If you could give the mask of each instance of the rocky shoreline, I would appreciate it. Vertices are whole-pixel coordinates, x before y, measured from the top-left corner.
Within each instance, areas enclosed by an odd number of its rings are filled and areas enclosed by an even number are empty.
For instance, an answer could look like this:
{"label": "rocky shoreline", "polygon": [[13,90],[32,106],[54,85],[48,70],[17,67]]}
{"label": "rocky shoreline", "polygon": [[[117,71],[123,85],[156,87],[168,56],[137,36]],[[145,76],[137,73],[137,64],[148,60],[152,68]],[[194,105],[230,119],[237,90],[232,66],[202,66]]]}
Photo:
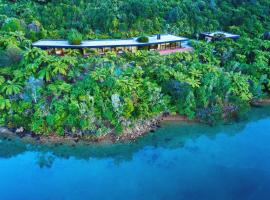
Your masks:
{"label": "rocky shoreline", "polygon": [[5,127],[0,127],[0,135],[2,139],[9,139],[20,138],[20,139],[30,143],[49,144],[47,143],[58,144],[64,144],[62,143],[74,145],[79,142],[84,143],[96,143],[104,141],[108,141],[113,143],[117,142],[126,141],[130,140],[131,141],[143,136],[151,132],[155,132],[155,130],[161,127],[161,122],[166,121],[191,121],[187,119],[187,118],[183,116],[177,115],[172,116],[172,115],[165,114],[146,120],[141,120],[136,123],[132,128],[126,128],[121,135],[118,135],[113,133],[98,137],[93,135],[89,136],[64,136],[64,137],[52,135],[48,136],[44,136],[33,134],[35,133],[26,132],[21,128],[12,130]]}
{"label": "rocky shoreline", "polygon": [[[64,137],[53,135],[47,136],[43,136],[28,132],[24,131],[23,128],[15,129],[9,129],[5,127],[0,127],[0,139],[6,139],[10,140],[15,138],[19,138],[25,141],[30,143],[47,144],[69,144],[74,145],[79,142],[88,144],[93,143],[97,143],[105,141],[108,141],[113,143],[117,142],[126,141],[132,141],[147,134],[151,132],[155,132],[155,130],[161,127],[161,122],[175,121],[176,122],[188,122],[192,123],[199,122],[196,120],[189,120],[186,116],[178,115],[180,114],[173,115],[166,113],[148,120],[140,120],[131,128],[125,128],[121,135],[118,135],[114,133],[107,134],[103,136],[94,136],[96,135],[84,136],[77,135],[71,136],[64,136]],[[254,106],[261,106],[270,105],[270,98],[262,99],[258,101],[251,103],[253,107]]]}

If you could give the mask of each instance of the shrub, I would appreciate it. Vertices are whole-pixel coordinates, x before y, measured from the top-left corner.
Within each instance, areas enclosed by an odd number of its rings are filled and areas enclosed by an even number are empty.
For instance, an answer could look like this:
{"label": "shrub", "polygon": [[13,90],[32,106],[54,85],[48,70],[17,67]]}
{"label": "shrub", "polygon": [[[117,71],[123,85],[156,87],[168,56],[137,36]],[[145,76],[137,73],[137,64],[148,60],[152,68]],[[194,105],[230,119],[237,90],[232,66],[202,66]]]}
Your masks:
{"label": "shrub", "polygon": [[9,65],[9,61],[5,51],[1,50],[0,53],[0,67],[3,67]]}
{"label": "shrub", "polygon": [[4,23],[2,27],[2,30],[8,32],[23,31],[24,29],[19,20],[15,18],[7,18]]}
{"label": "shrub", "polygon": [[0,15],[0,26],[2,26],[4,24],[8,17],[5,15]]}
{"label": "shrub", "polygon": [[0,61],[1,59],[1,61],[0,65],[4,66],[5,65],[12,65],[18,62],[22,59],[22,50],[18,47],[14,45],[8,45],[5,52],[2,55]]}
{"label": "shrub", "polygon": [[213,39],[213,41],[220,41],[225,39],[226,38],[225,34],[221,33],[216,33],[218,34],[214,34]]}
{"label": "shrub", "polygon": [[82,36],[77,30],[73,29],[69,32],[68,36],[68,40],[69,44],[74,45],[80,45],[82,41]]}
{"label": "shrub", "polygon": [[137,38],[137,42],[144,43],[148,43],[149,42],[149,38],[146,36],[141,36]]}
{"label": "shrub", "polygon": [[6,54],[8,58],[10,64],[14,64],[18,62],[22,59],[22,50],[18,47],[14,45],[8,45],[6,50]]}

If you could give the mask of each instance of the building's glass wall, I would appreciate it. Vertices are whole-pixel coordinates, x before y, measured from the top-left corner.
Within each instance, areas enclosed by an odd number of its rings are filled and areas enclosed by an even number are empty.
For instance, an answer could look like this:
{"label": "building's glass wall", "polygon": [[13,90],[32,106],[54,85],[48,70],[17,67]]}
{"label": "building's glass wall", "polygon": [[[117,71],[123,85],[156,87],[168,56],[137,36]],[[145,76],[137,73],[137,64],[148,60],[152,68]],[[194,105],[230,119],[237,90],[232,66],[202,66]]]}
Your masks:
{"label": "building's glass wall", "polygon": [[[135,52],[138,50],[147,50],[151,51],[160,50],[173,49],[182,47],[181,46],[181,42],[177,42],[173,43],[170,43],[156,44],[145,46],[137,46],[117,47],[113,47],[93,48],[87,48],[79,49],[79,50],[82,54],[86,56],[92,54],[98,54],[103,55],[108,52],[115,52],[119,54],[121,54],[125,52]],[[47,49],[47,50],[49,54],[64,55],[67,50],[68,52],[68,49],[56,48],[50,48],[52,49]]]}

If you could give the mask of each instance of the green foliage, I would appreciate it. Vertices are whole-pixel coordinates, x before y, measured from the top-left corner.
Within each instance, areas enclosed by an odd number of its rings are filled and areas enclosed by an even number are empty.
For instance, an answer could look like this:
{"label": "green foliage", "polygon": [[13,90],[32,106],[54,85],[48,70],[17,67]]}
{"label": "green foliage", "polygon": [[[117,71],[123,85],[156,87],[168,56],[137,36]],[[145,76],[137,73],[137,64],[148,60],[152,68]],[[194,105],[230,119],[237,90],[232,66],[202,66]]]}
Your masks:
{"label": "green foliage", "polygon": [[[112,1],[107,0],[95,1],[75,0],[71,2],[67,0],[53,1],[18,1],[14,3],[4,0],[0,4],[0,24],[2,28],[0,35],[0,113],[0,124],[11,127],[23,127],[27,130],[44,135],[54,134],[59,136],[76,134],[101,136],[112,133],[121,133],[125,128],[132,127],[136,122],[157,116],[165,112],[182,114],[191,119],[195,118],[211,123],[229,116],[235,116],[249,106],[250,101],[270,95],[270,43],[268,37],[270,26],[269,10],[270,6],[269,1],[175,1],[155,1],[155,7],[152,0],[138,1],[140,0]],[[31,47],[31,41],[46,37],[58,39],[68,37],[70,44],[79,45],[83,38],[94,39],[120,38],[169,32],[174,34],[195,37],[201,32],[220,30],[218,29],[230,30],[241,35],[239,41],[221,40],[222,36],[218,36],[216,42],[210,43],[195,40],[191,42],[194,48],[194,52],[178,53],[162,56],[154,52],[140,51],[134,54],[128,53],[120,57],[111,52],[102,57],[96,54],[86,57],[81,56],[78,50],[66,50],[65,56],[49,55],[46,51]],[[144,36],[138,38],[139,42],[147,43],[149,39]],[[28,24],[26,31],[23,24]]]}
{"label": "green foliage", "polygon": [[137,42],[142,43],[148,43],[149,42],[149,38],[146,36],[141,36],[137,38]]}
{"label": "green foliage", "polygon": [[2,26],[2,30],[8,32],[23,31],[24,29],[24,28],[19,20],[15,18],[7,18],[3,24]]}
{"label": "green foliage", "polygon": [[8,45],[4,51],[0,51],[0,66],[8,66],[13,65],[17,63],[21,60],[22,56],[22,50],[18,47],[14,45],[10,44],[12,45]]}
{"label": "green foliage", "polygon": [[85,37],[91,32],[101,35],[120,35],[124,37],[136,36],[142,33],[153,34],[165,31],[176,34],[194,36],[200,32],[209,31],[215,31],[221,29],[229,30],[233,27],[238,27],[238,29],[253,36],[257,36],[265,30],[270,30],[269,16],[270,2],[265,0],[255,1],[235,1],[231,0],[223,1],[179,1],[175,0],[167,1],[158,0],[154,2],[150,0],[134,0],[118,1],[102,0],[98,1],[90,0],[74,0],[71,2],[67,0],[52,1],[48,0],[19,1],[11,4],[9,0],[4,0],[0,8],[0,12],[2,16],[12,17],[16,16],[19,19],[23,19],[28,24],[37,19],[49,33],[48,37],[57,38],[62,38],[66,36],[66,31],[73,28],[79,30]]}
{"label": "green foliage", "polygon": [[69,44],[74,45],[80,45],[82,41],[82,35],[76,30],[75,29],[71,29],[71,30],[68,35],[68,40]]}
{"label": "green foliage", "polygon": [[10,45],[8,46],[7,46],[6,50],[6,54],[7,56],[10,61],[10,63],[14,64],[20,61],[22,57],[22,50],[18,47],[14,45]]}
{"label": "green foliage", "polygon": [[214,34],[213,39],[213,41],[220,41],[225,39],[226,37],[224,34],[220,33],[216,34]]}

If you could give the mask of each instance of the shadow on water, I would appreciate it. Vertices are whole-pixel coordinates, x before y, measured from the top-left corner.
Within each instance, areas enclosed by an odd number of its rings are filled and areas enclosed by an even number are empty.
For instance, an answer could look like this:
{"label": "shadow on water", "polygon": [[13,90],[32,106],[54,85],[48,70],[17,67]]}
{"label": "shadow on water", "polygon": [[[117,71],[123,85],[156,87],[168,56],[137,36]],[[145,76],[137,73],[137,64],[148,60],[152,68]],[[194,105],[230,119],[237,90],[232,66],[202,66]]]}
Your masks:
{"label": "shadow on water", "polygon": [[68,159],[71,157],[87,160],[91,158],[101,159],[106,158],[112,159],[116,162],[128,161],[132,159],[134,154],[144,148],[159,148],[172,149],[183,148],[185,144],[188,140],[194,140],[202,136],[205,136],[213,140],[218,134],[226,134],[230,136],[233,136],[240,133],[245,128],[247,124],[263,119],[269,118],[270,114],[270,106],[259,108],[254,108],[249,112],[247,114],[248,118],[239,122],[226,125],[217,125],[212,127],[202,124],[196,124],[173,122],[169,122],[163,123],[162,127],[154,133],[150,133],[144,137],[134,141],[129,141],[113,144],[106,142],[98,144],[84,145],[86,144],[79,144],[75,146],[65,145],[38,145],[28,144],[16,138],[10,140],[4,139],[0,139],[0,158],[10,158],[28,152],[33,152],[37,153],[37,163],[41,168],[45,167],[50,168],[56,158]]}

